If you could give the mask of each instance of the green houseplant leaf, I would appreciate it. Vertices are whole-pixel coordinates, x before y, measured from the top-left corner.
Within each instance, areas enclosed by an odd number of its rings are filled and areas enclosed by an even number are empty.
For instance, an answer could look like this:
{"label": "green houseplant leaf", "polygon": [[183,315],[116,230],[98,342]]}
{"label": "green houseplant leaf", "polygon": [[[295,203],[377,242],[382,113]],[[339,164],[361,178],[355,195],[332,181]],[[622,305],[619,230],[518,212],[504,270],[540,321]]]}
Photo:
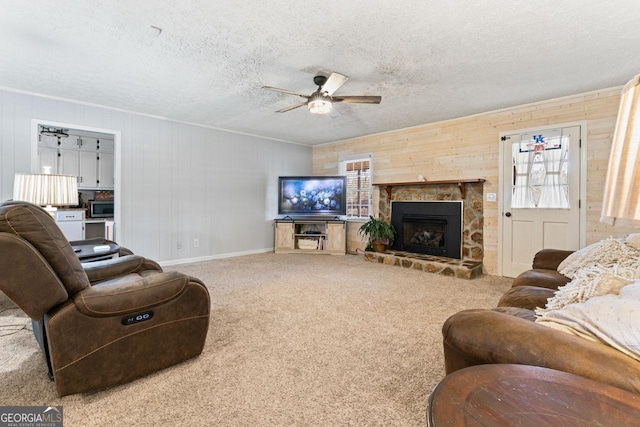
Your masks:
{"label": "green houseplant leaf", "polygon": [[370,216],[368,221],[362,224],[358,231],[360,235],[368,237],[370,243],[376,241],[387,245],[391,244],[395,236],[395,231],[394,227],[381,219],[377,219],[372,216]]}

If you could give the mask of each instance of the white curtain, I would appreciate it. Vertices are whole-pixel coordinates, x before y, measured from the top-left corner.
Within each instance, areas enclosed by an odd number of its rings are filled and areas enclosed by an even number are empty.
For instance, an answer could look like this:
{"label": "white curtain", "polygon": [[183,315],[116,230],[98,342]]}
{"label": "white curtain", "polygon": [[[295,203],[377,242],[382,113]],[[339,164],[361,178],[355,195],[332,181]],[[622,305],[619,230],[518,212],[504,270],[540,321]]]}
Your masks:
{"label": "white curtain", "polygon": [[[560,128],[551,130],[532,132],[521,135],[520,142],[512,145],[514,183],[513,187],[511,208],[521,208],[569,209],[568,184],[568,171],[570,166],[567,162],[570,143],[568,136],[563,136]],[[544,180],[542,185],[536,185],[532,178],[532,169],[540,167],[544,165]],[[543,162],[534,162],[536,140],[544,149],[539,153]],[[536,191],[540,192],[539,200],[535,196]]]}

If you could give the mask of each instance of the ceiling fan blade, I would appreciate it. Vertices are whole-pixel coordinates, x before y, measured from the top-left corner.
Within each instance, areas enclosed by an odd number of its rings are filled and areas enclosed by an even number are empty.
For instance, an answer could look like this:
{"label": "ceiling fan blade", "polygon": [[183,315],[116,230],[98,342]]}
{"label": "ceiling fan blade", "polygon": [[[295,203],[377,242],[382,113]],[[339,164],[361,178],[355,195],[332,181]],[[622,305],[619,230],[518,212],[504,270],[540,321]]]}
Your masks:
{"label": "ceiling fan blade", "polygon": [[308,98],[308,95],[284,89],[266,86],[262,86],[263,89],[265,89],[284,93],[292,95],[299,96],[304,98]]}
{"label": "ceiling fan blade", "polygon": [[338,102],[347,103],[356,103],[379,104],[381,101],[381,96],[334,96],[332,98],[333,102],[338,103]]}
{"label": "ceiling fan blade", "polygon": [[326,92],[329,95],[331,95],[347,81],[348,77],[338,73],[333,72],[322,87],[321,90],[322,94]]}
{"label": "ceiling fan blade", "polygon": [[282,109],[275,112],[279,113],[283,113],[300,107],[307,105],[307,102],[303,102],[303,103],[296,104]]}

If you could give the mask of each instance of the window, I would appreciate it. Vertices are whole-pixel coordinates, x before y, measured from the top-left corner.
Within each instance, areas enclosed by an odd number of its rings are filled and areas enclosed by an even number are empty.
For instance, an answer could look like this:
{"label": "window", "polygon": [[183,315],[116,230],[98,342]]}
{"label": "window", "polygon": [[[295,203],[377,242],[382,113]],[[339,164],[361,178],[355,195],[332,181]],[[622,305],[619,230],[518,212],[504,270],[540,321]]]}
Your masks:
{"label": "window", "polygon": [[522,134],[520,142],[512,145],[513,180],[511,206],[513,208],[540,208],[569,209],[569,184],[568,180],[569,158],[569,135],[563,135],[561,129],[553,129],[548,131]]}
{"label": "window", "polygon": [[347,217],[358,218],[368,218],[371,213],[372,193],[372,172],[371,167],[372,163],[372,159],[371,155],[359,155],[346,158],[340,160],[340,173],[347,176]]}

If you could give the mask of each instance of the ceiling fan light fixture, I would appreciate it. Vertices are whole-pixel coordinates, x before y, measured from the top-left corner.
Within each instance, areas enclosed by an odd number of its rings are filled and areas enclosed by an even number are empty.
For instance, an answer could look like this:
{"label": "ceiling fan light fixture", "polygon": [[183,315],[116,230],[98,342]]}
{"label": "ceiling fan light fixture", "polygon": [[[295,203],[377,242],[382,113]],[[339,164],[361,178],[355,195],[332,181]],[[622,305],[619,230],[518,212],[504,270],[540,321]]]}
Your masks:
{"label": "ceiling fan light fixture", "polygon": [[59,138],[65,138],[69,137],[68,130],[68,129],[41,126],[40,134],[43,135],[51,136],[55,136]]}
{"label": "ceiling fan light fixture", "polygon": [[325,96],[319,95],[321,96],[314,96],[308,103],[308,110],[313,114],[327,114],[331,112],[332,107],[332,103],[330,98]]}
{"label": "ceiling fan light fixture", "polygon": [[269,86],[263,86],[261,88],[297,96],[305,99],[306,101],[277,110],[276,113],[282,113],[290,111],[306,105],[310,113],[315,114],[331,114],[332,118],[340,115],[332,106],[333,102],[338,103],[367,104],[378,104],[382,101],[380,96],[339,96],[333,97],[333,93],[343,85],[348,79],[348,77],[338,73],[333,72],[328,78],[322,75],[318,75],[314,77],[314,82],[319,88],[309,96],[302,93]]}

